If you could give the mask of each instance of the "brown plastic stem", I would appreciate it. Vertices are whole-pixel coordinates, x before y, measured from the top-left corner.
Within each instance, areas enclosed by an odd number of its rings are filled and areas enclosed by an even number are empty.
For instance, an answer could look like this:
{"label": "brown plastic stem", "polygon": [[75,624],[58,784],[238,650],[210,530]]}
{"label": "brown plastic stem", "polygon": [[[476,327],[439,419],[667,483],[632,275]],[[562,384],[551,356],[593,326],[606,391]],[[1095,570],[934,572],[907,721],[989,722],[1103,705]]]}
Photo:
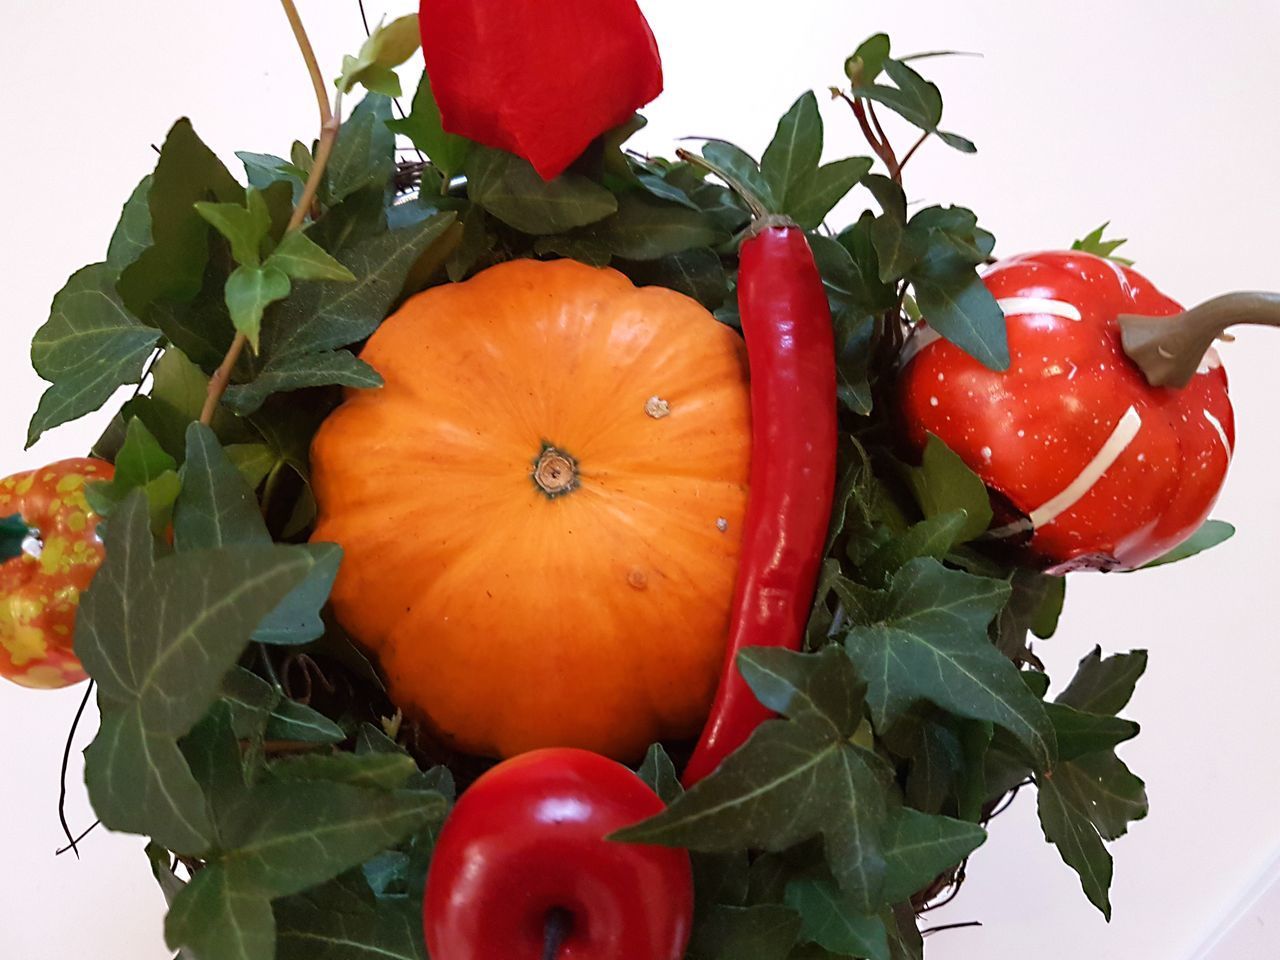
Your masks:
{"label": "brown plastic stem", "polygon": [[[340,128],[341,92],[336,96],[334,108],[329,105],[326,86],[312,47],[293,0],[281,0],[282,4],[313,84],[321,119],[321,131],[315,157],[301,196],[292,213],[285,231],[293,231],[301,227],[314,203]],[[230,383],[233,371],[248,340],[244,332],[237,332],[223,360],[210,379],[199,422],[207,426],[211,424],[221,399]]]}
{"label": "brown plastic stem", "polygon": [[1187,386],[1201,364],[1206,353],[1227,327],[1238,324],[1250,324],[1280,327],[1280,293],[1264,292],[1235,292],[1216,297],[1177,315],[1156,317],[1125,314],[1118,317],[1124,350],[1139,367],[1152,385],[1179,389]]}

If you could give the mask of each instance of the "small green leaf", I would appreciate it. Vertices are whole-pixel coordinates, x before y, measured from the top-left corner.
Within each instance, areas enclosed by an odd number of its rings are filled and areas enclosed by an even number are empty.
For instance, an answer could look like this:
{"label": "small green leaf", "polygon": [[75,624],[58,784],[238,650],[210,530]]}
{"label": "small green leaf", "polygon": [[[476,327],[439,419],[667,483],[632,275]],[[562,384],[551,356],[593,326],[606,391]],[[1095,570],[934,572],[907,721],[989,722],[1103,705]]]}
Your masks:
{"label": "small green leaf", "polygon": [[405,897],[375,897],[357,875],[347,874],[325,886],[277,901],[274,910],[278,927],[275,960],[425,960],[421,905]]}
{"label": "small green leaf", "polygon": [[921,467],[907,469],[907,480],[925,517],[932,518],[960,510],[966,515],[966,522],[959,534],[959,542],[966,542],[979,536],[988,529],[993,515],[987,488],[978,476],[940,439],[930,433],[923,453]]}
{"label": "small green leaf", "polygon": [[1105,232],[1110,225],[1109,220],[1082,238],[1074,241],[1071,246],[1071,250],[1078,250],[1108,259],[1125,266],[1132,266],[1134,261],[1113,255],[1115,250],[1127,242],[1127,239],[1104,239]]}
{"label": "small green leaf", "polygon": [[151,219],[148,199],[153,177],[147,174],[139,183],[124,206],[119,220],[110,242],[106,260],[107,265],[116,277],[139,257],[152,244]]}
{"label": "small green leaf", "polygon": [[710,217],[682,206],[661,201],[639,192],[625,195],[618,199],[616,213],[576,234],[609,254],[631,260],[652,260],[704,247],[714,247],[729,240],[730,235],[717,227]]}
{"label": "small green leaf", "polygon": [[710,310],[716,309],[726,301],[730,292],[728,276],[720,256],[708,247],[693,247],[663,256],[655,260],[628,266],[627,273],[638,285],[656,285],[675,290],[693,298]]}
{"label": "small green leaf", "polygon": [[1230,539],[1237,532],[1232,524],[1216,520],[1208,520],[1186,540],[1161,556],[1145,564],[1137,569],[1148,569],[1181,561],[1210,549]]}
{"label": "small green leaf", "polygon": [[921,231],[911,229],[890,213],[877,218],[872,224],[870,236],[878,257],[879,275],[882,282],[891,283],[907,275],[911,270],[928,252],[928,239]]}
{"label": "small green leaf", "polygon": [[410,113],[405,119],[388,121],[388,126],[393,132],[407,136],[418,149],[424,152],[441,173],[445,183],[463,168],[472,143],[463,137],[443,131],[439,109],[432,91],[429,75],[424,72],[412,104]]}
{"label": "small green leaf", "polygon": [[705,159],[732,177],[735,181],[734,188],[745,189],[755,196],[767,210],[775,212],[779,211],[779,204],[768,181],[761,171],[759,163],[742,149],[729,142],[712,139],[705,142],[701,152]]}
{"label": "small green leaf", "polygon": [[1147,664],[1147,651],[1139,650],[1103,658],[1098,645],[1080,661],[1076,674],[1066,688],[1056,699],[1057,703],[1099,715],[1113,716],[1125,707],[1131,698],[1137,683],[1145,671]]}
{"label": "small green leaf", "polygon": [[710,852],[755,848],[780,851],[819,834],[824,835],[827,858],[844,892],[869,911],[880,894],[885,865],[878,841],[891,804],[892,769],[875,754],[806,725],[776,719],[763,724],[711,774],[671,803],[666,811],[612,836],[622,842],[679,846]]}
{"label": "small green leaf", "polygon": [[904,62],[885,57],[883,61],[883,70],[897,87],[871,83],[865,79],[855,84],[852,91],[854,96],[873,100],[884,105],[915,126],[927,132],[935,132],[942,116],[942,98],[937,86],[926,80]]}
{"label": "small green leaf", "polygon": [[241,265],[229,277],[226,284],[226,302],[234,327],[248,337],[251,347],[257,351],[262,317],[267,306],[274,302],[288,297],[291,291],[291,282],[287,274],[275,266],[258,267]]}
{"label": "small green leaf", "polygon": [[823,145],[823,125],[814,93],[809,90],[796,100],[779,122],[774,137],[762,155],[761,170],[770,187],[772,194],[785,210],[790,191],[799,181],[818,167]]}
{"label": "small green leaf", "polygon": [[837,203],[847,195],[864,177],[872,168],[872,160],[864,157],[852,157],[825,164],[800,179],[788,194],[788,202],[783,212],[789,215],[804,229],[811,230],[819,226]]}
{"label": "small green leaf", "polygon": [[1116,717],[1092,714],[1058,703],[1046,703],[1045,708],[1054,726],[1059,752],[1059,758],[1064,761],[1073,760],[1085,754],[1108,750],[1138,735],[1140,727],[1137,723]]}
{"label": "small green leaf", "polygon": [[566,173],[550,181],[544,181],[527,161],[501,150],[479,147],[471,151],[466,163],[469,195],[472,201],[500,220],[523,232],[538,235],[556,234],[601,220],[618,211],[618,202],[611,192],[580,174]]}
{"label": "small green leaf", "polygon": [[800,917],[792,910],[778,903],[748,907],[715,906],[704,920],[695,926],[689,947],[688,960],[786,960],[799,935],[801,923]]}
{"label": "small green leaf", "polygon": [[28,430],[27,447],[31,446],[45,430],[78,418],[101,407],[122,384],[139,382],[161,333],[142,324],[123,304],[116,292],[113,274],[107,264],[95,264],[77,271],[54,298],[49,319],[36,333],[31,346],[32,365],[40,376],[51,383],[41,398]]}
{"label": "small green leaf", "polygon": [[904,901],[929,885],[937,876],[959,864],[986,840],[986,831],[976,824],[941,816],[934,816],[904,806],[891,822],[885,841],[885,855],[887,866],[884,895],[888,902]]}
{"label": "small green leaf", "polygon": [[267,154],[237,151],[236,156],[243,163],[250,186],[264,191],[272,185],[279,182],[287,183],[290,187],[290,200],[294,205],[300,200],[308,173],[295,164],[282,158]]}
{"label": "small green leaf", "polygon": [[912,272],[910,278],[920,310],[931,326],[945,338],[961,348],[990,369],[1000,371],[1008,369],[1010,361],[1004,316],[995,299],[970,264],[955,257],[927,260]]}
{"label": "small green leaf", "polygon": [[266,444],[258,443],[228,444],[223,450],[251,490],[256,490],[278,462],[276,456]]}
{"label": "small green leaf", "polygon": [[175,899],[165,921],[165,940],[171,949],[186,948],[200,960],[271,960],[275,947],[276,928],[270,901],[237,891],[233,880],[220,868],[206,868],[199,871]]}
{"label": "small green leaf", "polygon": [[115,457],[115,471],[111,481],[99,484],[91,484],[85,491],[95,512],[105,516],[111,514],[116,506],[133,490],[140,489],[146,494],[153,532],[159,534],[167,526],[172,506],[180,490],[180,481],[176,472],[177,463],[162,447],[140,419],[134,418],[128,421],[124,442]]}
{"label": "small green leaf", "polygon": [[345,349],[304,354],[278,359],[272,358],[254,379],[247,384],[235,385],[227,391],[223,401],[230,409],[242,415],[250,415],[258,410],[266,399],[272,395],[310,387],[334,384],[358,388],[376,388],[382,386],[382,378],[372,367]]}
{"label": "small green leaf", "polygon": [[846,61],[844,67],[846,75],[855,86],[870,84],[879,76],[890,53],[890,39],[887,34],[879,33],[865,40]]}
{"label": "small green leaf", "polygon": [[960,716],[993,722],[1012,733],[1040,769],[1050,769],[1055,759],[1054,731],[1039,699],[1023,683],[1016,668],[992,646],[987,637],[987,626],[1009,598],[1008,583],[948,569],[930,557],[909,561],[893,579],[889,592],[867,590],[847,581],[837,581],[836,588],[852,624],[844,643],[861,676],[868,678],[872,718],[878,731],[885,731],[915,703],[924,699]]}
{"label": "small green leaf", "polygon": [[340,91],[349,94],[356,84],[361,84],[372,90],[395,97],[401,94],[400,83],[392,71],[416,52],[421,43],[417,14],[400,17],[388,24],[379,24],[365,41],[356,57],[344,56],[342,73],[335,83]]}
{"label": "small green leaf", "polygon": [[934,132],[941,140],[949,146],[963,153],[969,154],[973,154],[977,152],[977,147],[972,141],[960,135],[946,131],[938,130]]}
{"label": "small green leaf", "polygon": [[842,956],[854,956],[871,960],[890,960],[885,926],[880,918],[862,911],[832,883],[822,879],[802,878],[790,882],[786,887],[785,902],[801,916],[800,938]]}
{"label": "small green leaf", "polygon": [[310,239],[299,229],[287,233],[267,260],[266,267],[278,269],[294,280],[321,280],[350,282],[356,279],[352,272]]}
{"label": "small green leaf", "polygon": [[682,794],[683,790],[673,763],[661,744],[655,743],[650,746],[637,774],[658,796],[663,802],[669,804]]}
{"label": "small green leaf", "polygon": [[209,253],[209,226],[195,209],[196,202],[209,201],[243,204],[245,192],[214,153],[198,138],[187,119],[175,123],[162,146],[147,196],[150,218],[151,244],[135,256],[119,276],[119,297],[132,313],[142,317],[149,306],[160,300],[183,303],[191,300],[201,289]]}
{"label": "small green leaf", "polygon": [[1056,845],[1063,860],[1079,875],[1082,888],[1090,901],[1109,921],[1111,912],[1109,893],[1113,868],[1112,859],[1088,816],[1058,789],[1056,778],[1038,781],[1038,813],[1045,838]]}
{"label": "small green leaf", "polygon": [[0,519],[0,564],[23,554],[23,544],[32,536],[33,531],[18,513]]}
{"label": "small green leaf", "polygon": [[906,532],[887,541],[873,552],[861,566],[860,575],[869,585],[882,586],[909,561],[919,557],[931,557],[937,560],[943,560],[959,539],[968,522],[966,513],[962,510],[955,510],[929,518],[914,525]]}
{"label": "small green leaf", "polygon": [[281,759],[267,765],[267,776],[279,781],[323,781],[390,790],[402,789],[408,780],[418,769],[414,760],[405,753],[373,753],[358,755],[352,753],[318,754],[312,753]]}
{"label": "small green leaf", "polygon": [[370,92],[355,109],[340,130],[325,173],[325,197],[330,206],[366,187],[385,188],[392,177],[395,163],[395,136],[387,125],[392,115],[391,98]]}
{"label": "small green leaf", "polygon": [[861,722],[866,686],[860,683],[847,656],[837,647],[829,646],[814,654],[806,654],[778,648],[748,647],[738,655],[738,668],[753,692],[764,706],[833,739],[842,739],[851,736]]}
{"label": "small green leaf", "polygon": [[228,203],[198,202],[194,206],[196,212],[219,232],[230,244],[233,257],[238,264],[249,266],[259,266],[262,250],[271,226],[271,215],[265,199],[260,191],[251,187],[246,192],[244,204]]}

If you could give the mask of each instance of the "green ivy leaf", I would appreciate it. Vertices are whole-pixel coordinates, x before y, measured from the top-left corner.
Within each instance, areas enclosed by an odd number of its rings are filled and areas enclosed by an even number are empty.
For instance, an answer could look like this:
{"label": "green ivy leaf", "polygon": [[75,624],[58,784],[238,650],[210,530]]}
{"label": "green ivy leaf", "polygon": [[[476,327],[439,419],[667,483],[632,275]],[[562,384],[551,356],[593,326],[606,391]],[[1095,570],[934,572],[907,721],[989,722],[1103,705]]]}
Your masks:
{"label": "green ivy leaf", "polygon": [[666,203],[642,193],[629,193],[617,199],[617,213],[573,235],[598,246],[609,254],[631,260],[652,260],[704,247],[714,247],[731,239],[729,233],[720,229],[707,215],[676,204]]}
{"label": "green ivy leaf", "polygon": [[711,852],[757,848],[778,851],[822,833],[828,860],[843,890],[870,910],[879,896],[885,865],[878,838],[888,816],[892,770],[875,754],[806,725],[777,720],[763,723],[740,749],[733,753],[712,773],[670,804],[665,812],[614,835],[613,840],[679,846]]}
{"label": "green ivy leaf", "polygon": [[847,195],[866,175],[872,167],[872,160],[864,157],[851,157],[825,164],[801,178],[788,194],[788,203],[783,212],[789,215],[804,229],[811,230],[819,226],[837,203]]}
{"label": "green ivy leaf", "polygon": [[892,214],[885,214],[875,219],[871,226],[870,236],[877,253],[880,280],[886,283],[891,283],[907,275],[928,252],[928,237],[923,231],[912,229]]}
{"label": "green ivy leaf", "polygon": [[986,831],[976,824],[921,812],[903,806],[891,822],[885,841],[886,874],[884,896],[888,902],[905,901],[932,882],[936,877],[959,864],[986,840]]}
{"label": "green ivy leaf", "polygon": [[935,132],[942,116],[942,98],[938,87],[922,77],[912,68],[901,61],[886,57],[882,62],[884,71],[896,87],[871,83],[864,77],[861,82],[856,82],[851,93],[856,97],[869,99],[882,104],[916,127],[927,132]]}
{"label": "green ivy leaf", "polygon": [[750,155],[734,144],[722,140],[710,139],[704,145],[701,152],[705,159],[732,177],[738,186],[744,188],[755,196],[768,211],[780,212],[779,203],[773,192],[768,180],[761,171],[759,163]]}
{"label": "green ivy leaf", "polygon": [[357,106],[340,130],[325,172],[325,201],[331,206],[363,188],[372,187],[383,190],[391,180],[395,163],[395,136],[387,125],[392,115],[390,97],[370,92]]}
{"label": "green ivy leaf", "polygon": [[929,557],[909,561],[894,577],[889,591],[872,591],[842,579],[835,586],[852,624],[844,643],[860,675],[868,679],[872,718],[878,731],[885,731],[914,704],[924,699],[959,716],[992,722],[1010,731],[1041,770],[1052,767],[1055,757],[1054,733],[1040,700],[1026,688],[1013,664],[1000,654],[987,639],[987,626],[1009,598],[1008,583],[948,569]]}
{"label": "green ivy leaf", "polygon": [[283,692],[248,670],[236,666],[225,678],[220,693],[221,698],[231,708],[233,730],[238,738],[264,736],[269,739],[287,740],[318,744],[336,744],[348,738],[341,727],[311,708],[284,697]]}
{"label": "green ivy leaf", "polygon": [[1096,714],[1113,716],[1125,707],[1131,698],[1137,683],[1145,671],[1148,658],[1146,650],[1139,650],[1103,658],[1100,645],[1096,647],[1079,662],[1077,673],[1055,701],[1060,704]]}
{"label": "green ivy leaf", "polygon": [[23,545],[32,534],[32,530],[20,514],[16,513],[0,519],[0,563],[4,562],[19,556],[23,554]]}
{"label": "green ivy leaf", "polygon": [[141,381],[146,363],[160,337],[160,332],[144,325],[127,309],[116,292],[113,273],[107,264],[94,264],[75,273],[53,300],[50,318],[36,333],[31,347],[32,366],[51,386],[44,392],[29,427],[26,447],[32,446],[45,430],[79,418],[103,405],[120,385]]}
{"label": "green ivy leaf", "polygon": [[285,299],[291,293],[291,281],[286,273],[274,266],[242,266],[236,268],[227,280],[225,294],[227,307],[234,326],[240,332],[246,335],[253,350],[257,351],[262,317],[267,306],[276,301]]}
{"label": "green ivy leaf", "polygon": [[959,542],[966,542],[979,536],[988,529],[993,515],[987,488],[980,478],[940,439],[930,433],[923,452],[921,466],[907,469],[906,478],[925,517],[932,518],[960,510],[966,515],[966,522],[959,535]]}
{"label": "green ivy leaf", "polygon": [[367,89],[393,97],[401,95],[400,83],[393,69],[402,64],[417,51],[420,45],[420,37],[417,14],[397,18],[388,24],[380,23],[364,42],[357,56],[344,56],[341,74],[334,83],[341,92],[349,94],[356,84],[364,85]]}
{"label": "green ivy leaf", "polygon": [[1181,561],[1210,549],[1230,539],[1236,532],[1234,525],[1218,520],[1208,520],[1194,533],[1179,545],[1157,558],[1148,562],[1138,569],[1148,569]]}
{"label": "green ivy leaf", "polygon": [[761,171],[773,195],[785,210],[790,192],[798,182],[818,168],[823,144],[823,125],[814,92],[808,91],[799,97],[779,122],[774,136],[761,158]]}
{"label": "green ivy leaf", "polygon": [[935,330],[989,368],[998,371],[1007,370],[1010,362],[1004,316],[992,295],[970,264],[955,255],[930,256],[912,271],[909,277],[921,312]]}
{"label": "green ivy leaf", "polygon": [[738,655],[739,670],[757,698],[767,708],[833,739],[842,739],[851,736],[861,722],[867,686],[859,682],[849,658],[837,647],[827,647],[817,653],[806,654],[778,648],[748,647]]}
{"label": "green ivy leaf", "polygon": [[294,280],[302,280],[351,282],[356,279],[353,273],[300,230],[295,230],[287,233],[266,261],[266,268],[276,268]]}
{"label": "green ivy leaf", "polygon": [[259,190],[251,187],[245,192],[245,203],[227,203],[199,202],[194,205],[196,212],[219,232],[230,244],[233,257],[238,264],[255,267],[260,263],[262,249],[271,227],[271,215],[265,198]]}
{"label": "green ivy leaf", "polygon": [[442,126],[440,113],[431,87],[429,75],[424,72],[413,101],[409,115],[405,119],[388,121],[388,126],[393,132],[407,136],[415,146],[425,154],[439,170],[445,182],[462,170],[471,147],[471,142],[463,137],[445,132]]}
{"label": "green ivy leaf", "polygon": [[339,385],[357,388],[377,388],[383,385],[382,377],[370,366],[348,351],[340,350],[313,353],[271,360],[251,382],[229,388],[223,402],[237,414],[248,415],[257,411],[266,399],[272,395],[316,386]]}
{"label": "green ivy leaf", "polygon": [[266,775],[276,781],[324,781],[390,790],[397,790],[405,787],[410,777],[419,771],[416,762],[405,753],[371,753],[360,755],[345,752],[332,754],[304,754],[278,760],[268,765]]}
{"label": "green ivy leaf", "polygon": [[[174,513],[174,542],[180,551],[214,549],[236,544],[260,545],[272,542],[255,497],[208,427],[193,422],[187,432],[187,456],[183,471],[183,488]],[[329,596],[343,552],[336,544],[315,543],[306,547],[314,563],[305,580],[266,616],[262,618],[253,633],[254,641],[275,644],[301,644],[315,639],[325,632],[320,612]]]}
{"label": "green ivy leaf", "polygon": [[156,560],[144,497],[135,491],[116,509],[105,532],[106,560],[82,598],[76,624],[74,649],[98,685],[102,727],[86,753],[86,782],[96,811],[108,828],[146,834],[178,852],[202,853],[211,839],[198,790],[174,741],[189,731],[217,697],[224,677],[240,654],[257,622],[304,579],[314,561],[304,549],[282,546],[237,546],[215,551],[197,551]]}
{"label": "green ivy leaf", "polygon": [[374,897],[366,883],[354,872],[321,887],[275,902],[274,909],[277,925],[276,960],[426,960],[420,905],[407,898]]}
{"label": "green ivy leaf", "polygon": [[86,494],[94,511],[104,516],[112,514],[116,506],[133,490],[142,490],[146,496],[153,533],[161,533],[167,525],[173,505],[181,486],[174,459],[165,451],[140,419],[134,418],[128,422],[124,441],[115,458],[115,471],[110,481],[88,485]]}
{"label": "green ivy leaf", "polygon": [[673,763],[660,743],[654,743],[650,747],[637,773],[641,780],[653,790],[664,803],[669,804],[682,794],[683,790]]}
{"label": "green ivy leaf", "polygon": [[580,174],[567,173],[545,182],[526,160],[501,150],[478,146],[471,151],[466,162],[469,199],[498,219],[522,232],[537,235],[555,234],[596,222],[618,211],[618,201],[608,190]]}
{"label": "green ivy leaf", "polygon": [[1082,711],[1057,703],[1045,703],[1045,709],[1054,727],[1061,761],[1073,760],[1083,755],[1112,749],[1119,744],[1137,736],[1140,729],[1137,723],[1117,717],[1099,715]]}
{"label": "green ivy leaf", "polygon": [[889,960],[887,933],[883,922],[879,917],[865,913],[833,884],[823,879],[801,878],[790,882],[786,887],[785,902],[801,916],[800,937],[838,955],[859,957],[868,960]]}
{"label": "green ivy leaf", "polygon": [[954,510],[931,517],[912,526],[906,532],[887,541],[873,552],[860,566],[860,575],[867,584],[879,587],[884,585],[909,561],[922,556],[942,560],[956,544],[968,522],[966,513],[962,510]]}
{"label": "green ivy leaf", "polygon": [[678,291],[698,301],[709,310],[714,310],[725,302],[729,294],[729,280],[720,256],[708,247],[693,247],[663,256],[655,260],[628,266],[626,273],[639,285],[657,285]]}
{"label": "green ivy leaf", "polygon": [[265,190],[274,184],[282,182],[290,185],[290,203],[296,205],[301,198],[308,172],[299,168],[292,162],[273,155],[241,151],[237,151],[235,155],[244,165],[249,185],[259,190]]}
{"label": "green ivy leaf", "polygon": [[130,252],[134,259],[119,276],[119,296],[129,310],[141,317],[155,301],[187,302],[200,293],[209,256],[209,226],[195,209],[196,202],[209,201],[243,204],[245,192],[214,153],[199,139],[188,120],[181,119],[172,127],[162,147],[147,195],[150,218],[151,243],[145,250]]}
{"label": "green ivy leaf", "polygon": [[793,910],[781,905],[760,905],[749,907],[715,906],[702,922],[695,926],[689,947],[688,960],[786,960],[799,935],[801,919]]}
{"label": "green ivy leaf", "polygon": [[139,183],[125,204],[109,245],[106,264],[116,278],[152,245],[151,218],[148,200],[153,178],[149,173]]}
{"label": "green ivy leaf", "polygon": [[1111,913],[1109,894],[1113,868],[1112,859],[1087,814],[1081,810],[1059,790],[1056,779],[1045,779],[1038,782],[1038,814],[1046,839],[1056,845],[1062,858],[1080,877],[1082,888],[1088,898],[1109,921]]}

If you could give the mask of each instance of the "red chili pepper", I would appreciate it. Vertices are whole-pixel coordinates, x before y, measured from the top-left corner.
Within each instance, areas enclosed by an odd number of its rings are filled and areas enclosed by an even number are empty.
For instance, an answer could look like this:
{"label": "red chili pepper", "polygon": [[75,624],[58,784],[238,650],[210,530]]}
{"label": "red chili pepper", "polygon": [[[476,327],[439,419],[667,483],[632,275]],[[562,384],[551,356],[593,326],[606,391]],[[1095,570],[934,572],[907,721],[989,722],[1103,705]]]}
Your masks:
{"label": "red chili pepper", "polygon": [[426,886],[424,919],[427,948],[433,960],[537,960],[544,957],[583,960],[677,960],[684,955],[692,924],[693,890],[689,854],[681,849],[606,841],[605,836],[661,812],[664,804],[632,771],[609,759],[584,750],[558,748],[529,752],[495,766],[464,792],[445,823],[434,850]]}
{"label": "red chili pepper", "polygon": [[[920,329],[900,381],[901,408],[912,444],[922,448],[928,432],[939,436],[996,494],[1001,508],[989,537],[1017,544],[1023,555],[1052,572],[1137,567],[1172,548],[1196,530],[1208,514],[1222,486],[1234,446],[1234,423],[1225,374],[1209,337],[1200,344],[1190,367],[1200,369],[1182,390],[1150,385],[1122,345],[1120,314],[1171,318],[1182,310],[1136,271],[1081,251],[1021,255],[996,264],[983,279],[1005,312],[1012,364],[1004,373],[989,370],[925,326]],[[1174,331],[1177,325],[1169,318],[1155,325]]]}
{"label": "red chili pepper", "polygon": [[756,700],[737,668],[736,655],[746,647],[762,645],[799,649],[810,610],[830,518],[835,480],[837,441],[837,410],[833,326],[825,292],[804,232],[794,225],[765,226],[742,243],[738,289],[739,306],[751,377],[752,457],[747,514],[728,645],[717,694],[704,732],[682,777],[687,787],[706,776],[771,713]]}
{"label": "red chili pepper", "polygon": [[662,69],[656,42],[635,0],[420,0],[420,22],[424,57],[444,129],[485,145],[501,148],[527,159],[545,180],[559,175],[600,134],[622,123],[662,91]]}

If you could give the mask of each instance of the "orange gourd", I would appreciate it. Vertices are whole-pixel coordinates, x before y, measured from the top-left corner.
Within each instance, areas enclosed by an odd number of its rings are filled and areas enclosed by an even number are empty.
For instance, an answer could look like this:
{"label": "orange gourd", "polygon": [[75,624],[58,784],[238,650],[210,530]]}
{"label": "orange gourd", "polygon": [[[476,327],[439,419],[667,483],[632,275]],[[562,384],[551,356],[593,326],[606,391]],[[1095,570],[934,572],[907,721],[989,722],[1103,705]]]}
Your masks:
{"label": "orange gourd", "polygon": [[331,597],[339,622],[378,658],[398,706],[426,719],[439,736],[466,752],[503,757],[547,745],[587,748],[622,760],[635,759],[653,740],[693,736],[705,722],[725,646],[746,499],[750,448],[750,415],[745,352],[741,340],[692,299],[662,287],[637,288],[620,273],[575,262],[519,260],[489,268],[464,283],[434,287],[410,299],[372,336],[362,355],[386,380],[382,389],[354,390],[319,430],[311,452],[319,518],[313,539],[341,543],[345,556]]}

